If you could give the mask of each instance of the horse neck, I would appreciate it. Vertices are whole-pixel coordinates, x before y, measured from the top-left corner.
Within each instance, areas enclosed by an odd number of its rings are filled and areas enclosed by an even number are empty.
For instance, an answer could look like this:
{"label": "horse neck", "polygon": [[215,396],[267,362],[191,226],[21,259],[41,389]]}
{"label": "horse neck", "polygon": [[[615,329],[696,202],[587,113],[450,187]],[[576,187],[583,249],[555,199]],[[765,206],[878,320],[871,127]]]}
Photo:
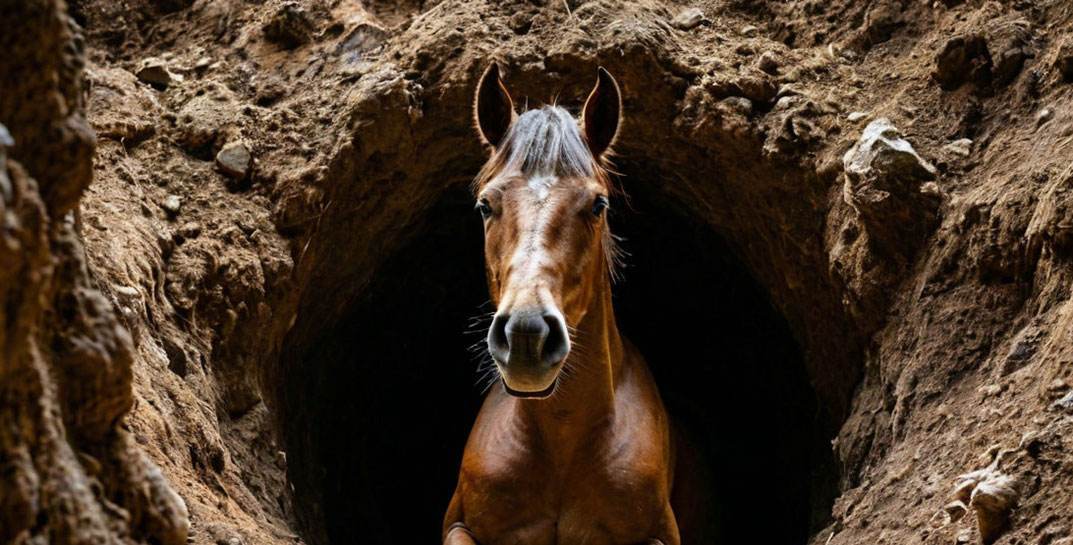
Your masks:
{"label": "horse neck", "polygon": [[617,383],[623,364],[623,345],[614,316],[609,279],[602,278],[584,317],[577,326],[574,334],[575,344],[566,363],[569,369],[565,370],[556,391],[551,398],[543,400],[520,400],[520,409],[527,422],[535,426],[550,448],[569,449],[580,441],[588,440],[591,429],[605,422],[613,415]]}

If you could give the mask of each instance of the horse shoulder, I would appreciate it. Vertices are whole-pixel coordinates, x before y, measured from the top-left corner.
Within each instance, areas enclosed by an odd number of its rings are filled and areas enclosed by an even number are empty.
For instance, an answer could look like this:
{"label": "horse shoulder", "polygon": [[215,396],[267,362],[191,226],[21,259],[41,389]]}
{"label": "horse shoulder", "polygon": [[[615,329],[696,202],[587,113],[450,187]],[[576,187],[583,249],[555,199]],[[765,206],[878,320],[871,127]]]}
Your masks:
{"label": "horse shoulder", "polygon": [[669,417],[663,405],[652,377],[642,356],[630,344],[628,349],[623,379],[616,400],[616,414],[613,433],[609,448],[613,464],[623,471],[629,472],[636,479],[643,480],[646,486],[663,489],[669,486],[670,467],[674,465]]}

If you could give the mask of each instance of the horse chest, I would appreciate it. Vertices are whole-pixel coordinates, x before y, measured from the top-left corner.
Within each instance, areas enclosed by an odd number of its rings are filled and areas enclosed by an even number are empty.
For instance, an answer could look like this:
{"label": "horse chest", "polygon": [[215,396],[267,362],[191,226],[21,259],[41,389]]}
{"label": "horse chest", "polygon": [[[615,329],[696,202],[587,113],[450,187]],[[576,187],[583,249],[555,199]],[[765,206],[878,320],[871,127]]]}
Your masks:
{"label": "horse chest", "polygon": [[667,500],[661,474],[647,470],[648,465],[637,459],[637,453],[619,450],[613,454],[594,444],[589,447],[602,452],[580,452],[581,462],[559,467],[537,456],[523,455],[488,460],[468,476],[464,504],[466,522],[482,545],[512,544],[527,545],[584,544],[597,545],[619,545],[644,541],[659,523]]}

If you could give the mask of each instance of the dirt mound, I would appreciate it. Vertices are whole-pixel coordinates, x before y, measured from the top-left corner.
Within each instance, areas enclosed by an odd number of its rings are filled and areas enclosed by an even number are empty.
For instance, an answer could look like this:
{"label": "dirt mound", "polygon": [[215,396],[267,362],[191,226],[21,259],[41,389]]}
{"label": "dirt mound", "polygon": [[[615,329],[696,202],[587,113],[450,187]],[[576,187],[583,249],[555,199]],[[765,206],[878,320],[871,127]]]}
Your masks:
{"label": "dirt mound", "polygon": [[[471,126],[471,98],[477,77],[496,58],[519,101],[578,107],[604,65],[622,85],[625,116],[615,164],[631,201],[614,202],[612,223],[636,254],[617,301],[627,331],[653,354],[669,331],[654,317],[698,312],[684,294],[668,303],[651,287],[678,283],[664,292],[697,295],[697,303],[725,311],[694,331],[713,345],[692,353],[664,353],[693,367],[652,362],[658,383],[710,448],[714,487],[733,538],[816,543],[972,542],[1067,544],[1073,538],[1073,303],[1070,303],[1073,10],[1065,1],[33,1],[3,10],[11,53],[0,60],[0,542],[150,541],[168,544],[434,541],[457,457],[478,400],[462,331],[483,300],[478,230],[466,190],[485,157]],[[439,411],[402,409],[398,399],[421,399]],[[784,535],[763,530],[772,515],[786,517]],[[424,346],[403,333],[410,326],[430,331]]]}

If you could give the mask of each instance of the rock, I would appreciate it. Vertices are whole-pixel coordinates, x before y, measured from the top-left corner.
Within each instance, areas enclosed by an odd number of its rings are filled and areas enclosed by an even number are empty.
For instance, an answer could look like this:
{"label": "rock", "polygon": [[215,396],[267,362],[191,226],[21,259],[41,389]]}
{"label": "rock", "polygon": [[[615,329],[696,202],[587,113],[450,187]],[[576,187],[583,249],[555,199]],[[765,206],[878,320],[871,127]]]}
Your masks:
{"label": "rock", "polygon": [[289,49],[295,48],[311,41],[314,29],[313,21],[303,7],[296,1],[288,1],[282,4],[263,29],[267,39]]}
{"label": "rock", "polygon": [[166,212],[169,218],[174,218],[179,214],[182,204],[181,198],[179,196],[171,194],[166,197],[161,204],[162,209]]}
{"label": "rock", "polygon": [[847,119],[851,122],[856,122],[866,118],[870,115],[867,112],[855,111],[848,114]]}
{"label": "rock", "polygon": [[969,156],[973,142],[971,139],[966,138],[962,138],[946,144],[943,149],[960,156],[965,157]]}
{"label": "rock", "polygon": [[1070,390],[1061,398],[1053,403],[1052,406],[1055,409],[1067,412],[1073,412],[1073,390]]}
{"label": "rock", "polygon": [[743,115],[747,116],[751,114],[753,110],[753,102],[744,97],[733,96],[723,99],[721,102],[731,109],[740,113]]}
{"label": "rock", "polygon": [[[387,29],[370,23],[363,23],[356,26],[340,43],[336,49],[336,54],[342,56],[344,60],[349,63],[360,60],[363,55],[380,47],[388,35]],[[518,33],[518,28],[512,27]],[[520,13],[518,15],[524,16],[526,14]],[[525,27],[526,33],[529,28]]]}
{"label": "rock", "polygon": [[673,20],[671,25],[681,30],[689,30],[698,26],[706,21],[704,14],[699,8],[693,7],[682,10]]}
{"label": "rock", "polygon": [[933,74],[934,78],[944,90],[955,90],[967,81],[980,85],[988,83],[991,77],[991,59],[986,40],[981,36],[977,35],[955,36],[947,41],[943,48],[936,56],[935,60],[936,68]]}
{"label": "rock", "polygon": [[1054,110],[1048,107],[1046,107],[1037,112],[1035,118],[1037,127],[1041,126],[1052,119],[1054,115]]}
{"label": "rock", "polygon": [[857,177],[865,177],[878,170],[887,176],[925,180],[934,179],[937,173],[935,167],[919,156],[910,143],[903,138],[897,128],[886,118],[880,118],[872,122],[866,127],[857,143],[843,156],[845,171]]}
{"label": "rock", "polygon": [[1032,54],[1031,43],[1032,36],[1031,23],[1023,19],[1018,19],[992,28],[987,35],[988,47],[993,53],[992,83],[997,87],[1001,87],[1013,82],[1022,70],[1025,62]]}
{"label": "rock", "polygon": [[976,513],[977,524],[981,539],[984,545],[989,545],[995,541],[1006,527],[1009,513],[1017,501],[1018,494],[1014,479],[996,471],[985,480],[979,483],[973,491],[970,505]]}
{"label": "rock", "polygon": [[982,544],[989,545],[994,542],[1006,527],[1009,513],[1016,503],[1019,495],[1016,480],[1000,471],[992,463],[992,466],[962,475],[956,481],[953,497],[957,502],[969,505],[974,510]]}
{"label": "rock", "polygon": [[1028,55],[1023,47],[1015,45],[999,53],[994,60],[993,75],[993,79],[996,86],[1005,86],[1014,80],[1021,71],[1028,56]]}
{"label": "rock", "polygon": [[926,183],[936,178],[937,172],[934,166],[919,155],[887,118],[880,118],[869,123],[858,140],[843,157],[844,182],[843,187],[843,199],[856,211],[869,237],[869,242],[875,251],[904,260],[909,258],[935,226],[941,195],[937,188],[925,187]]}
{"label": "rock", "polygon": [[519,12],[511,16],[508,21],[508,25],[515,34],[524,35],[530,31],[534,17],[531,13]]}
{"label": "rock", "polygon": [[117,285],[112,288],[116,295],[120,298],[122,302],[126,303],[140,298],[140,293],[135,287],[121,285]]}
{"label": "rock", "polygon": [[164,61],[158,58],[146,58],[142,63],[136,74],[137,78],[141,81],[149,84],[158,89],[164,89],[174,84],[182,81],[182,77],[171,72]]}
{"label": "rock", "polygon": [[760,70],[772,75],[776,75],[780,65],[774,53],[770,51],[762,53],[757,61],[757,65]]}
{"label": "rock", "polygon": [[1060,47],[1058,55],[1055,62],[1055,67],[1058,71],[1063,81],[1067,83],[1073,82],[1073,39],[1067,39]]}
{"label": "rock", "polygon": [[251,154],[246,144],[241,141],[231,142],[224,146],[216,156],[216,162],[219,170],[228,176],[237,179],[242,179],[246,178],[249,172],[252,159]]}
{"label": "rock", "polygon": [[213,158],[213,145],[219,137],[221,142],[226,141],[220,134],[239,114],[237,101],[230,90],[224,86],[190,99],[177,113],[177,138],[185,150],[200,159],[209,160]]}
{"label": "rock", "polygon": [[751,37],[757,34],[759,30],[758,27],[751,25],[747,25],[743,27],[740,31],[742,35],[747,37]]}

